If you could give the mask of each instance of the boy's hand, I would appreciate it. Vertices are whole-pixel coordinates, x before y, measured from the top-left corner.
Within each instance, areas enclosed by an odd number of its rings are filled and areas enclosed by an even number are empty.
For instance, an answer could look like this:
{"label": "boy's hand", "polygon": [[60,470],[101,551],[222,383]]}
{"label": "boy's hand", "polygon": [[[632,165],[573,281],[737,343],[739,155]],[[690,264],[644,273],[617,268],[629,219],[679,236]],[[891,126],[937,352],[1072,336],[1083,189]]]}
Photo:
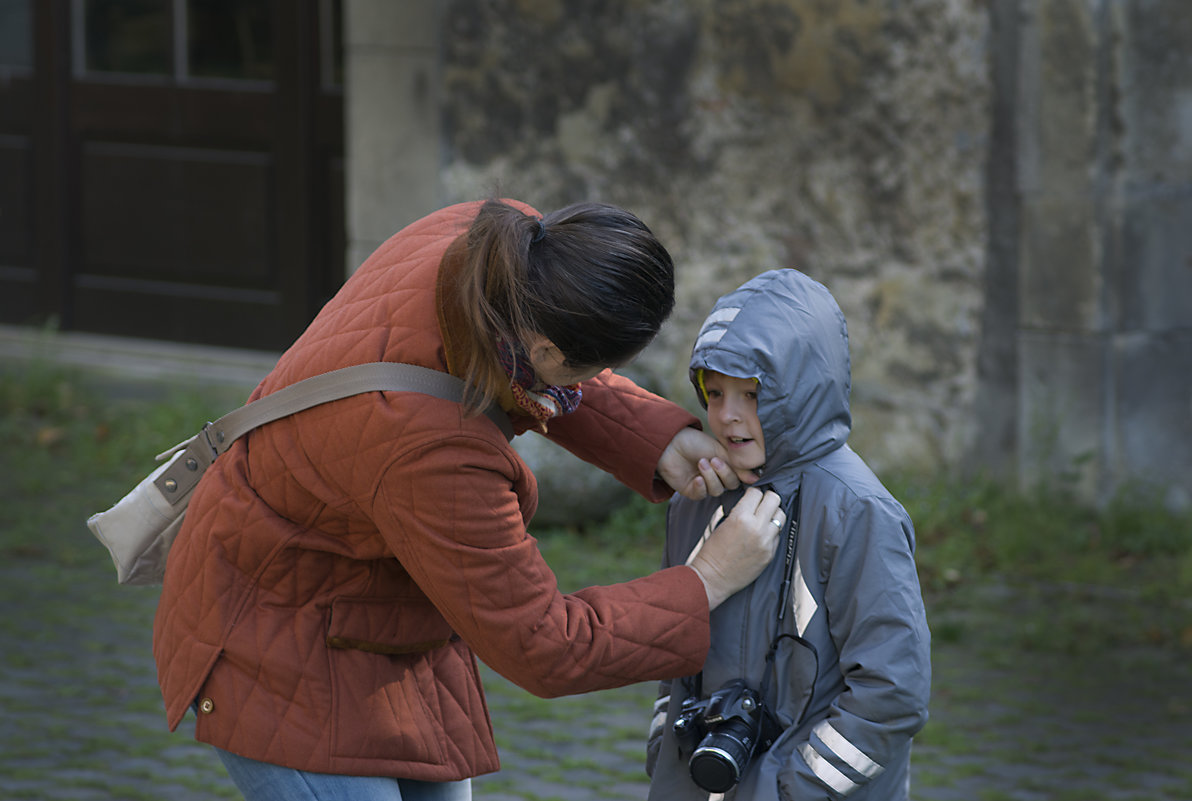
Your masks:
{"label": "boy's hand", "polygon": [[779,535],[785,524],[785,513],[780,509],[781,499],[777,493],[750,487],[729,515],[710,535],[690,564],[704,582],[710,611],[753,581],[771,561],[778,547]]}
{"label": "boy's hand", "polygon": [[726,461],[727,454],[724,449],[713,437],[692,427],[685,427],[678,432],[661,455],[657,468],[658,474],[671,488],[690,499],[699,500],[709,496],[719,496],[727,489],[734,489],[740,485],[739,478]]}

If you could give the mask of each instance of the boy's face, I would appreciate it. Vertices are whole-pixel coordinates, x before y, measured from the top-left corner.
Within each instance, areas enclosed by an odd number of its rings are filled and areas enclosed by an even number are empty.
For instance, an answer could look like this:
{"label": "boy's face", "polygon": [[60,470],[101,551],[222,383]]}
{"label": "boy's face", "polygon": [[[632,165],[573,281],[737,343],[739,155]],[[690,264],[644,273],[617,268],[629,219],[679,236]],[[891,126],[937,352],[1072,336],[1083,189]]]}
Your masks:
{"label": "boy's face", "polygon": [[757,382],[753,379],[744,379],[727,376],[707,369],[704,374],[704,385],[707,395],[707,415],[709,427],[712,433],[728,452],[728,463],[741,479],[752,482],[760,478],[753,471],[765,464],[765,447],[761,424],[757,414]]}

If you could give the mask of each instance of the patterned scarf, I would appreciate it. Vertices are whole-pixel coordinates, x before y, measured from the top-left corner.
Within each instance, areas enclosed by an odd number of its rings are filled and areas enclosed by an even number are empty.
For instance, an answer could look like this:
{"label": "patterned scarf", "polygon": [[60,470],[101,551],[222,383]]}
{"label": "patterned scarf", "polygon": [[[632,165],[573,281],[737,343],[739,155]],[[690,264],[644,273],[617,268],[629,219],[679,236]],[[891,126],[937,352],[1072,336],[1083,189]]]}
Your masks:
{"label": "patterned scarf", "polygon": [[511,379],[510,386],[515,400],[521,409],[542,424],[554,417],[571,413],[579,406],[582,399],[582,391],[578,384],[566,386],[547,385],[536,388],[537,379],[528,356],[520,345],[512,346],[502,339],[498,344],[498,352],[503,367]]}

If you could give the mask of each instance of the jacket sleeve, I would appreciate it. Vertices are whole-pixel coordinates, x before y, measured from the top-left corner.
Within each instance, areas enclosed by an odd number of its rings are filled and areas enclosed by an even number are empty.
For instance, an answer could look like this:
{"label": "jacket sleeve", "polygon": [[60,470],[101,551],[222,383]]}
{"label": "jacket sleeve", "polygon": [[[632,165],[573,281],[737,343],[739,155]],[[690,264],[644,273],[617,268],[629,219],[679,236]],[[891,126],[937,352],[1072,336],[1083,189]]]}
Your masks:
{"label": "jacket sleeve", "polygon": [[699,420],[676,404],[643,389],[627,378],[606,370],[582,385],[583,400],[575,412],[550,421],[547,437],[580,458],[610,473],[620,481],[648,499],[656,502],[664,500],[672,494],[672,489],[654,476],[662,453],[678,431],[689,426],[700,427]]}
{"label": "jacket sleeve", "polygon": [[524,486],[523,466],[507,447],[479,437],[461,436],[433,436],[395,457],[381,477],[372,505],[373,519],[395,556],[455,632],[491,667],[531,693],[545,697],[598,690],[695,671],[704,659],[709,639],[706,595],[698,575],[683,565],[612,586],[590,588],[565,596],[558,591],[556,579],[525,527]]}
{"label": "jacket sleeve", "polygon": [[904,510],[893,499],[859,498],[845,514],[840,537],[827,539],[820,566],[827,574],[826,602],[831,635],[838,651],[844,689],[831,702],[827,717],[813,726],[809,735],[788,745],[792,753],[778,776],[784,799],[844,798],[882,773],[893,760],[905,759],[912,736],[926,723],[930,683],[930,637],[913,557],[914,537],[912,525]]}

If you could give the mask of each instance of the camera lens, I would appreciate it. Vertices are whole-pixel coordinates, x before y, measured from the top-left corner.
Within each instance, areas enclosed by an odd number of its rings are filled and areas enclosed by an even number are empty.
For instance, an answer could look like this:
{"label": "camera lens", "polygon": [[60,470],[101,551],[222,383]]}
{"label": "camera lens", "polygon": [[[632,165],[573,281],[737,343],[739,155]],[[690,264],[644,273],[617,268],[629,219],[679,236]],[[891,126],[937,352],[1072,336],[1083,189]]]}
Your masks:
{"label": "camera lens", "polygon": [[718,731],[708,735],[694,752],[689,764],[693,781],[702,788],[715,793],[725,792],[733,787],[739,779],[752,754],[754,743],[752,723],[740,720],[735,720],[726,724]]}

